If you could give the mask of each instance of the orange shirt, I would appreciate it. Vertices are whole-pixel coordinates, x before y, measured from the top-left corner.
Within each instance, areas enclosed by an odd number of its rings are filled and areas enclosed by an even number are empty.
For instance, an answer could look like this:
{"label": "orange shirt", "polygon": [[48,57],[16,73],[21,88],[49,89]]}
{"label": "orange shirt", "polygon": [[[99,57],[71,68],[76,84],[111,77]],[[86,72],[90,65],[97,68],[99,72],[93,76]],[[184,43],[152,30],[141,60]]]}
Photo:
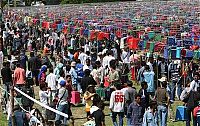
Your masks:
{"label": "orange shirt", "polygon": [[48,53],[48,48],[46,47],[44,47],[43,53],[44,55]]}
{"label": "orange shirt", "polygon": [[17,85],[24,84],[25,84],[25,70],[21,68],[16,68],[14,72],[14,85],[19,84]]}

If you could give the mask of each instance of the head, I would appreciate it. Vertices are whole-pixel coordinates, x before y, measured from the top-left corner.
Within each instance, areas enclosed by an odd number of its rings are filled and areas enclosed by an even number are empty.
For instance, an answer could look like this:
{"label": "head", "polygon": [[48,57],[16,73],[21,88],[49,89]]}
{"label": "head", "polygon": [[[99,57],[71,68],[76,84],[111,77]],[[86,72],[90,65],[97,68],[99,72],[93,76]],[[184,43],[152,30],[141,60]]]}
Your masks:
{"label": "head", "polygon": [[34,52],[30,52],[30,57],[34,57]]}
{"label": "head", "polygon": [[41,68],[42,73],[43,72],[47,72],[47,66],[45,65],[44,64]]}
{"label": "head", "polygon": [[90,59],[86,59],[86,65],[89,66],[90,66],[91,62],[90,63]]}
{"label": "head", "polygon": [[20,63],[16,63],[16,67],[19,68],[20,67]]}
{"label": "head", "polygon": [[50,68],[49,71],[51,73],[53,73],[53,68]]}
{"label": "head", "polygon": [[155,101],[151,101],[149,104],[150,109],[156,110],[157,108],[157,102]]}
{"label": "head", "polygon": [[45,91],[47,90],[47,87],[45,85],[41,84],[40,86],[40,90]]}
{"label": "head", "polygon": [[133,85],[132,81],[128,81],[127,84],[128,87],[132,87]]}
{"label": "head", "polygon": [[196,81],[198,81],[199,77],[199,73],[197,72],[195,72],[194,75],[193,79]]}
{"label": "head", "polygon": [[135,102],[138,104],[142,103],[141,102],[141,95],[140,94],[136,94],[135,97]]}
{"label": "head", "polygon": [[62,69],[59,73],[59,74],[61,77],[65,77],[65,73]]}
{"label": "head", "polygon": [[146,65],[145,68],[146,71],[149,71],[150,69],[149,65]]}
{"label": "head", "polygon": [[66,74],[66,79],[67,83],[69,83],[73,80],[71,80],[71,75],[69,73],[67,76]]}
{"label": "head", "polygon": [[115,86],[116,90],[121,90],[122,86],[121,87],[121,83],[117,83]]}
{"label": "head", "polygon": [[141,84],[142,89],[147,89],[148,87],[147,82],[143,81]]}
{"label": "head", "polygon": [[110,68],[115,69],[116,69],[116,60],[111,60],[110,63]]}
{"label": "head", "polygon": [[89,69],[86,69],[84,72],[85,76],[89,76],[91,72]]}
{"label": "head", "polygon": [[149,56],[149,62],[152,63],[153,63],[154,59],[152,55],[150,58]]}
{"label": "head", "polygon": [[91,93],[95,93],[96,91],[95,92],[95,87],[93,85],[89,85],[87,89],[87,91],[89,91]]}
{"label": "head", "polygon": [[144,62],[143,60],[141,63],[141,66],[145,66],[146,64],[145,60]]}
{"label": "head", "polygon": [[161,81],[161,84],[163,88],[167,88],[167,81],[163,81],[162,83]]}
{"label": "head", "polygon": [[60,84],[61,87],[65,87],[66,85],[66,81],[65,80],[61,80],[59,84]]}
{"label": "head", "polygon": [[101,67],[101,62],[100,61],[96,61],[95,63],[97,67],[97,68]]}

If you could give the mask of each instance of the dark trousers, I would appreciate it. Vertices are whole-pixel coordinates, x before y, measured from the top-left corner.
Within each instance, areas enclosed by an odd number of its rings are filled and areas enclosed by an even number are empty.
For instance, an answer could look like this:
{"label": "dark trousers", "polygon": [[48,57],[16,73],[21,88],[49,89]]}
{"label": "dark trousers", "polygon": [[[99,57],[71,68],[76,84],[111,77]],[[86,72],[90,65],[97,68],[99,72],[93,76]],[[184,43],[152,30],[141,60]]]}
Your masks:
{"label": "dark trousers", "polygon": [[[187,117],[188,117],[186,121],[186,126],[192,126],[190,124],[191,118],[191,114],[193,111],[193,109],[191,109],[187,108]],[[193,126],[197,126],[197,118],[193,117]],[[192,113],[192,115],[193,115],[193,114]]]}

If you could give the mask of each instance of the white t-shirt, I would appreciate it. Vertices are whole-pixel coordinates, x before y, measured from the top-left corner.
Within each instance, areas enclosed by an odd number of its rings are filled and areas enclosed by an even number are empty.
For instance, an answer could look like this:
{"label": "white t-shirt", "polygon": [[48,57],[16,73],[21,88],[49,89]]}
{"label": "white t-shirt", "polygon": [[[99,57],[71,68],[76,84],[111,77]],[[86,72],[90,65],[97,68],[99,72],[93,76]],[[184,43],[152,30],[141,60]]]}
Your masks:
{"label": "white t-shirt", "polygon": [[83,71],[86,71],[84,70],[89,69],[91,72],[93,69],[91,64],[90,66],[84,65],[83,67]]}
{"label": "white t-shirt", "polygon": [[40,102],[47,105],[48,103],[48,98],[50,97],[50,93],[47,93],[47,91],[44,91],[40,90],[39,93]]}
{"label": "white t-shirt", "polygon": [[128,98],[128,94],[121,90],[118,90],[114,91],[111,93],[110,102],[109,108],[114,112],[124,112],[124,107],[125,103]]}
{"label": "white t-shirt", "polygon": [[81,54],[80,52],[80,56],[79,54],[78,59],[80,59],[82,65],[83,64],[84,65],[87,58],[87,54],[86,54],[82,52]]}
{"label": "white t-shirt", "polygon": [[50,87],[52,91],[53,90],[57,90],[56,79],[56,75],[52,73],[51,72],[48,76],[47,74],[46,81],[47,85],[48,83],[48,87]]}

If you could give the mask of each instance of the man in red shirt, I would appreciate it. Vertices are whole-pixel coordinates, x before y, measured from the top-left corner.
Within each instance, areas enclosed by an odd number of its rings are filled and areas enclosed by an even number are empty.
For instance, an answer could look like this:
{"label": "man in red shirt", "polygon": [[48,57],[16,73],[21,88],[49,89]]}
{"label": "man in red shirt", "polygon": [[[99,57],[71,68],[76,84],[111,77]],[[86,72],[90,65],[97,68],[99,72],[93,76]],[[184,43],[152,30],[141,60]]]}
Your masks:
{"label": "man in red shirt", "polygon": [[14,71],[13,85],[17,87],[21,87],[24,86],[25,82],[26,75],[25,74],[25,70],[22,68],[21,68],[19,63],[16,64],[16,69]]}

